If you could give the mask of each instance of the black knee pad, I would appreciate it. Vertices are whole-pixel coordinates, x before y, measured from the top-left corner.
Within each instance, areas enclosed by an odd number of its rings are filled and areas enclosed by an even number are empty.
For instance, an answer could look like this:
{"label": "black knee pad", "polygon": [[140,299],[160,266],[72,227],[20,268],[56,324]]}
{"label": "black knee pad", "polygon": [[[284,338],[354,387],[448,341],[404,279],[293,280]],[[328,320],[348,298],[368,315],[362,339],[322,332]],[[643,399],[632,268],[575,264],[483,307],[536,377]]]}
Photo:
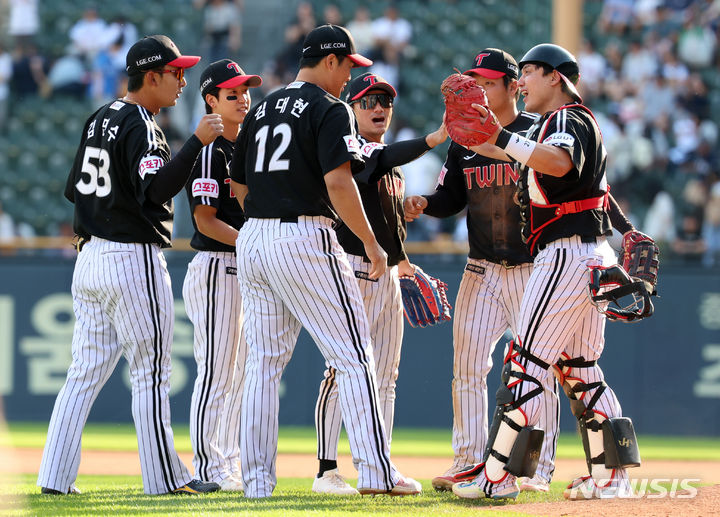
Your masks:
{"label": "black knee pad", "polygon": [[624,417],[613,417],[602,422],[603,442],[605,457],[605,466],[608,468],[621,468],[636,467],[640,466],[641,462],[635,431],[631,419]]}
{"label": "black knee pad", "polygon": [[527,426],[522,428],[518,435],[511,451],[507,463],[503,469],[517,477],[534,477],[539,462],[544,436],[544,430],[531,426]]}

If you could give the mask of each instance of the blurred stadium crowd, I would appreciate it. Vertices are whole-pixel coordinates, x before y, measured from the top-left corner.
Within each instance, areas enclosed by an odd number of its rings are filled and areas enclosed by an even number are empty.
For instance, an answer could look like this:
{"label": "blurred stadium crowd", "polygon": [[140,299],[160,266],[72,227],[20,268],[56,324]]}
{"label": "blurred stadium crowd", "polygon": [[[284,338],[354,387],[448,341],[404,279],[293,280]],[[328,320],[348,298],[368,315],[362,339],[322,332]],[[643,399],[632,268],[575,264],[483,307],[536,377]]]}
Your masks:
{"label": "blurred stadium crowd", "polygon": [[[0,0],[0,237],[72,235],[72,209],[61,194],[86,115],[109,98],[124,95],[126,50],[140,35],[166,33],[176,41],[184,53],[203,55],[202,65],[227,56],[237,60],[246,72],[262,74],[264,83],[260,97],[294,79],[303,38],[316,25],[327,22],[348,26],[360,51],[375,60],[374,71],[398,87],[399,96],[388,142],[435,129],[441,120],[443,108],[437,85],[455,68],[467,69],[478,50],[492,46],[506,49],[518,58],[534,44],[551,40],[552,0],[375,0],[361,3],[349,0],[324,1],[270,0],[127,0],[94,4],[81,0]],[[583,0],[583,46],[576,52],[581,68],[581,93],[598,118],[608,152],[608,174],[613,193],[637,227],[653,236],[662,247],[663,260],[708,267],[720,266],[720,157],[717,150],[720,115],[720,51],[720,0]],[[181,142],[203,107],[197,92],[197,75],[190,74],[180,108],[159,116],[169,140]],[[431,153],[405,168],[408,194],[430,193],[444,158],[445,145],[438,154]],[[410,227],[411,240],[465,239],[462,214],[455,221],[426,218]],[[177,199],[177,235],[183,238],[190,228],[184,199]]]}

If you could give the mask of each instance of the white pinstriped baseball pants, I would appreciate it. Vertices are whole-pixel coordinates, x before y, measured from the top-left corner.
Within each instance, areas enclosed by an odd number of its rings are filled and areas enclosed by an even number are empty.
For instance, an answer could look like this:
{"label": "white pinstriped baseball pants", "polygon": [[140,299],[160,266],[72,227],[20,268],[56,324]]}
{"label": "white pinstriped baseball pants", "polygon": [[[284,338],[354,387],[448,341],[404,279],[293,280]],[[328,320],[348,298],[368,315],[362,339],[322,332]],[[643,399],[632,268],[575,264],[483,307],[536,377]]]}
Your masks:
{"label": "white pinstriped baseball pants", "polygon": [[399,481],[399,475],[391,461],[380,407],[368,325],[359,288],[345,254],[338,242],[330,219],[322,217],[300,217],[297,223],[285,223],[277,219],[249,219],[240,230],[238,241],[238,271],[244,307],[244,332],[249,347],[242,407],[241,444],[242,472],[246,498],[270,497],[276,484],[275,464],[277,451],[278,415],[279,404],[278,387],[282,373],[292,354],[301,326],[305,327],[315,341],[328,364],[336,370],[342,418],[346,425],[354,463],[359,473],[358,488],[390,489]]}
{"label": "white pinstriped baseball pants", "polygon": [[[454,348],[454,366],[452,387],[453,399],[453,432],[454,468],[482,462],[488,435],[488,407],[487,378],[492,368],[492,354],[498,341],[509,327],[516,336],[521,302],[525,286],[532,272],[533,264],[529,263],[509,269],[489,261],[468,258],[456,299],[453,326]],[[554,462],[559,422],[559,405],[555,378],[551,376],[546,379],[539,425],[546,432],[537,474],[550,482],[554,470]],[[494,395],[491,404],[495,406]]]}
{"label": "white pinstriped baseball pants", "polygon": [[[400,290],[397,266],[390,267],[378,280],[370,280],[367,276],[371,268],[370,263],[364,261],[362,256],[346,255],[355,273],[362,297],[369,324],[375,362],[380,404],[389,446],[392,439],[395,403],[395,391],[399,365],[404,327],[402,298]],[[319,394],[315,410],[315,421],[318,444],[318,459],[335,460],[342,421],[338,403],[338,392],[334,369],[327,368],[319,389]]]}
{"label": "white pinstriped baseball pants", "polygon": [[191,400],[190,419],[190,435],[194,453],[193,464],[196,477],[206,481],[218,482],[234,474],[239,477],[239,461],[240,405],[242,396],[247,348],[241,330],[242,306],[236,272],[236,253],[199,251],[188,266],[183,287],[183,296],[187,314],[194,327],[194,354],[197,365],[197,375]]}
{"label": "white pinstriped baseball pants", "polygon": [[114,242],[93,237],[78,255],[72,282],[73,305],[76,318],[72,344],[72,360],[65,383],[58,394],[51,418],[37,485],[65,492],[76,479],[80,460],[81,434],[94,400],[114,370],[122,354],[128,360],[132,392],[132,413],[136,428],[144,491],[148,494],[166,493],[187,483],[192,478],[175,451],[168,398],[171,363],[170,353],[174,320],[174,302],[165,259],[158,245]]}
{"label": "white pinstriped baseball pants", "polygon": [[[554,240],[536,256],[532,274],[528,282],[522,302],[519,323],[519,337],[524,348],[543,361],[551,365],[555,364],[564,351],[571,358],[583,357],[587,361],[598,360],[604,348],[604,331],[606,319],[592,304],[587,293],[588,277],[588,265],[610,266],[618,262],[615,253],[604,238],[599,238],[599,243],[583,243],[578,236]],[[600,396],[593,410],[609,418],[622,416],[621,405],[609,385]],[[521,406],[527,417],[527,425],[537,425],[543,409],[542,397],[533,397]],[[526,369],[526,373],[541,381],[544,387],[553,373],[523,358],[516,358]],[[576,369],[584,384],[601,381],[605,378],[599,364],[589,368]],[[524,380],[512,389],[516,400],[536,387],[533,383]],[[626,469],[617,469],[617,479],[627,479]],[[585,393],[584,400],[589,400],[594,396],[596,387]]]}

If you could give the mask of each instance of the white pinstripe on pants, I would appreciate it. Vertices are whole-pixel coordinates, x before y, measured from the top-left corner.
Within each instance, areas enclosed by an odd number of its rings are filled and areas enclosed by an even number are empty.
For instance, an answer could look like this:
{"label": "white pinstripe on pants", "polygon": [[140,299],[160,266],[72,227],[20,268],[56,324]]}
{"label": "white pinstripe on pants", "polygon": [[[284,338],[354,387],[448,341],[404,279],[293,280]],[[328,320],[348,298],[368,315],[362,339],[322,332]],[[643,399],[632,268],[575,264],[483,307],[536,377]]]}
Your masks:
{"label": "white pinstripe on pants", "polygon": [[197,365],[197,375],[191,400],[190,423],[190,435],[194,453],[193,464],[196,476],[202,480],[218,482],[234,474],[239,475],[239,455],[240,405],[242,395],[247,348],[241,330],[242,307],[236,273],[236,253],[199,251],[189,264],[183,287],[183,295],[187,314],[194,327],[194,354]]}
{"label": "white pinstripe on pants", "polygon": [[[455,454],[453,468],[461,467],[482,462],[488,436],[488,406],[487,379],[493,364],[491,356],[498,341],[509,327],[516,336],[521,302],[525,286],[532,272],[533,264],[529,263],[509,269],[489,261],[468,258],[468,267],[464,271],[456,300],[453,322],[454,352],[454,366],[452,386],[453,400],[453,449]],[[557,389],[554,377],[548,376],[546,380],[545,390],[543,394],[540,427],[546,431],[537,473],[548,481],[552,478],[559,422],[559,409]],[[496,404],[493,393],[492,408]]]}
{"label": "white pinstripe on pants", "polygon": [[72,282],[73,305],[76,318],[72,346],[72,360],[66,380],[57,397],[50,423],[37,485],[65,492],[76,479],[80,460],[81,434],[92,405],[100,390],[109,378],[122,354],[128,360],[132,390],[132,413],[136,428],[144,491],[149,494],[167,493],[187,483],[192,478],[175,451],[170,419],[169,397],[170,353],[174,320],[174,305],[169,276],[163,254],[158,245],[114,242],[93,237],[78,255]]}
{"label": "white pinstripe on pants", "polygon": [[[371,268],[370,263],[364,261],[363,257],[355,255],[348,255],[348,260],[356,275],[368,320],[375,362],[380,404],[389,446],[392,438],[395,402],[395,392],[404,328],[402,298],[400,290],[397,266],[390,267],[378,280],[370,280],[366,277]],[[342,421],[337,399],[338,392],[335,380],[335,370],[328,368],[320,385],[315,411],[315,420],[318,443],[318,459],[337,460],[337,449]]]}
{"label": "white pinstripe on pants", "polygon": [[242,472],[246,498],[270,497],[276,483],[275,462],[277,453],[278,411],[278,387],[281,375],[292,354],[301,326],[306,328],[315,341],[328,364],[336,370],[342,417],[346,424],[354,463],[359,471],[358,489],[369,488],[389,490],[399,481],[399,475],[391,462],[380,408],[368,325],[358,286],[344,252],[338,243],[331,220],[323,217],[300,217],[298,223],[283,223],[278,219],[249,219],[240,230],[238,241],[238,271],[245,313],[244,330],[248,346],[245,390],[243,394],[241,437]]}

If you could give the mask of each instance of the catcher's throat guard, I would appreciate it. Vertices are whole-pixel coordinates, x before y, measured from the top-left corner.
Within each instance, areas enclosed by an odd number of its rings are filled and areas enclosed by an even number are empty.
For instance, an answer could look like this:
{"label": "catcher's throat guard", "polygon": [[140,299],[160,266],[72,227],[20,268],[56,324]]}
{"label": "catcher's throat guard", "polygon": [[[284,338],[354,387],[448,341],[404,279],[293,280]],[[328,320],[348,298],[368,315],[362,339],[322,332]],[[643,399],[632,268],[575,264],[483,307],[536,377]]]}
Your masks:
{"label": "catcher's throat guard", "polygon": [[590,266],[588,292],[591,301],[598,311],[612,321],[634,322],[651,316],[655,310],[645,283],[641,280],[631,278],[625,270],[619,265],[614,265],[609,267],[597,266]]}

